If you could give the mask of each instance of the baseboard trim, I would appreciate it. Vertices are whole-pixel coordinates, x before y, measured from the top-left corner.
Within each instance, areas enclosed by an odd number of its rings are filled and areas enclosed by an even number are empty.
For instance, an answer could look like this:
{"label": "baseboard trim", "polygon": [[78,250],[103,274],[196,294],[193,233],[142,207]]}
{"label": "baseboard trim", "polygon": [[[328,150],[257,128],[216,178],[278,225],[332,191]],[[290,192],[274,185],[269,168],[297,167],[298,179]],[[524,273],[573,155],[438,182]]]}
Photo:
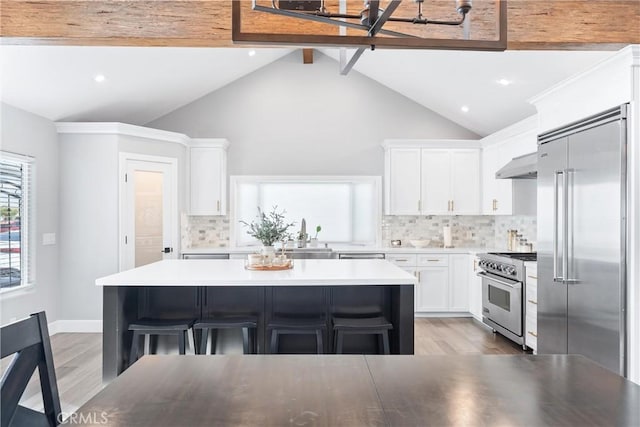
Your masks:
{"label": "baseboard trim", "polygon": [[431,318],[435,317],[440,318],[463,318],[474,317],[470,313],[466,312],[415,312],[414,315],[415,318]]}
{"label": "baseboard trim", "polygon": [[48,324],[49,334],[51,336],[60,333],[102,333],[102,320],[58,320]]}

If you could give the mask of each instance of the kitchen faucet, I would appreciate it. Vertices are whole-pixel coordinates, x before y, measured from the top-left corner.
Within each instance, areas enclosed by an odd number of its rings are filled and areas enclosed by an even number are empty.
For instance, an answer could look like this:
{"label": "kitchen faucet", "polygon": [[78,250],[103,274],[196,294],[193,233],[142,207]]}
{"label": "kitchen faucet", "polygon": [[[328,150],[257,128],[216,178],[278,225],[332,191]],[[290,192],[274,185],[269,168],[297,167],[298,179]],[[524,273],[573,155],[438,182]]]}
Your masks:
{"label": "kitchen faucet", "polygon": [[306,229],[306,220],[303,218],[301,222],[301,228],[298,235],[298,248],[302,248],[306,247],[307,236]]}

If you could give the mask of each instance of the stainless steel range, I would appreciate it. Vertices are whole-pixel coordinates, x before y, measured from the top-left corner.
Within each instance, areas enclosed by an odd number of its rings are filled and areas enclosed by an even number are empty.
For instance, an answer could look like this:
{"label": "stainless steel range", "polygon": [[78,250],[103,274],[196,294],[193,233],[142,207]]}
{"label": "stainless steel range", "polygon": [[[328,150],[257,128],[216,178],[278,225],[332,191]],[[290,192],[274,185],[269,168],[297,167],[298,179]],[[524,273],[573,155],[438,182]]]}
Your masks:
{"label": "stainless steel range", "polygon": [[478,275],[482,277],[482,294],[483,322],[499,333],[519,344],[525,349],[524,338],[524,330],[525,308],[523,295],[525,295],[525,262],[536,261],[536,253],[510,253],[489,253],[479,255],[479,266],[482,270]]}

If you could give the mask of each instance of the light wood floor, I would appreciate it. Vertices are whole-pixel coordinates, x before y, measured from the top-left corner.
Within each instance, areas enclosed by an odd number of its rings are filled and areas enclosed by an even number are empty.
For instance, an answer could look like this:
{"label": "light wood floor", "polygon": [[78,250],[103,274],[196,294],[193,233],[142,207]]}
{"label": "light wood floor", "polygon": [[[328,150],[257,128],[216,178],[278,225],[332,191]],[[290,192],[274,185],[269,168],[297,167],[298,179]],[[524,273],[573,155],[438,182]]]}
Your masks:
{"label": "light wood floor", "polygon": [[[101,366],[102,334],[61,333],[53,336],[51,340],[62,410],[66,414],[72,413],[104,387],[101,380]],[[415,355],[492,354],[524,354],[520,347],[498,334],[494,334],[487,328],[471,318],[417,318],[415,322]],[[39,390],[39,382],[36,373],[29,384],[22,398],[22,404],[37,410],[42,410],[42,400]],[[8,365],[10,357],[1,361],[0,370],[4,371]]]}

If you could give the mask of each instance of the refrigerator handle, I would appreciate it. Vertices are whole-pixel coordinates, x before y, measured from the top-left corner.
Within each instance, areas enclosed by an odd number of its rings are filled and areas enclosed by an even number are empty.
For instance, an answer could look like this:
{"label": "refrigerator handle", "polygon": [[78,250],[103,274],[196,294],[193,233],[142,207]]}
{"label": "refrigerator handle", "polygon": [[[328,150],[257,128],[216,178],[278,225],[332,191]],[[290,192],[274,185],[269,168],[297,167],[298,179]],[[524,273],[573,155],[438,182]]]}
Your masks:
{"label": "refrigerator handle", "polygon": [[579,281],[573,277],[572,278],[575,269],[571,268],[573,264],[574,252],[573,243],[573,212],[569,210],[573,205],[573,193],[574,187],[573,182],[575,169],[566,169],[564,173],[563,189],[564,205],[564,217],[563,222],[564,226],[563,259],[563,275],[565,283],[576,283]]}
{"label": "refrigerator handle", "polygon": [[[558,211],[559,207],[558,199],[559,193],[559,176],[564,175],[564,171],[560,170],[554,172],[554,206],[553,210],[554,214],[553,223],[553,239],[552,243],[553,249],[553,280],[556,282],[564,280],[564,276],[558,276],[558,247],[559,215]],[[564,273],[564,260],[565,258],[564,245],[563,241],[563,256],[562,263],[563,275]],[[565,188],[566,179],[563,179],[563,192]],[[563,209],[564,207],[564,200],[565,198],[563,193]],[[563,211],[563,222],[565,216]]]}

